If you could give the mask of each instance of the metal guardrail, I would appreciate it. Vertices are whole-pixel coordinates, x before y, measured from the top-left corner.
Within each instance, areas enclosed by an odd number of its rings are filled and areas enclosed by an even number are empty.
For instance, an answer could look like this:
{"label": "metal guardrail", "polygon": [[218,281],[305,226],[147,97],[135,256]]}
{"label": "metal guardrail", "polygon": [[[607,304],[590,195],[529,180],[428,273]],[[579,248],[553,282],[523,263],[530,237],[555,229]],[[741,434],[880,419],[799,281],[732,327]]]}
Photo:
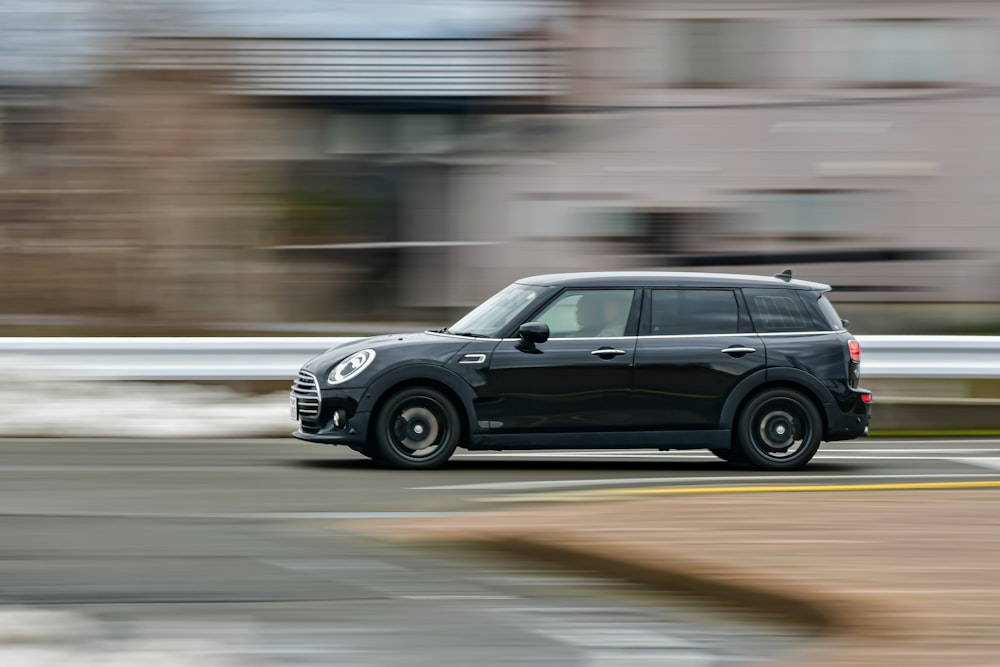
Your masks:
{"label": "metal guardrail", "polygon": [[46,374],[41,378],[88,380],[164,380],[187,381],[260,380],[291,380],[305,361],[331,347],[355,339],[351,337],[117,337],[25,338],[0,338],[0,377],[5,367],[16,373],[36,371]]}
{"label": "metal guardrail", "polygon": [[952,378],[961,379],[984,378],[1000,378],[1000,336],[938,336],[874,335],[870,336],[856,336],[862,347],[862,377],[887,378]]}
{"label": "metal guardrail", "polygon": [[[147,337],[37,338],[9,337],[0,339],[0,376],[28,373],[45,380],[160,380],[193,381],[249,380],[291,380],[304,361],[332,347],[357,338],[351,337]],[[862,375],[869,378],[1000,378],[1000,336],[857,336],[862,348]]]}

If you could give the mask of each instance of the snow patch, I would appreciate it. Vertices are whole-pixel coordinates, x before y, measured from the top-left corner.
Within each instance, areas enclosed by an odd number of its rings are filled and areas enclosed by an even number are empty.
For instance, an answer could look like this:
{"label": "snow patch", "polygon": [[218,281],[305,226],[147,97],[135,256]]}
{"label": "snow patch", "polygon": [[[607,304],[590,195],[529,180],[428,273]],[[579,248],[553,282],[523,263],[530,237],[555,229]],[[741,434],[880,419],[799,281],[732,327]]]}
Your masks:
{"label": "snow patch", "polygon": [[86,381],[61,379],[57,368],[39,368],[36,362],[29,365],[15,359],[0,357],[0,437],[95,437],[164,438],[239,437],[288,435],[296,426],[289,416],[287,393],[281,392],[260,396],[247,395],[226,387],[194,384],[111,381]]}

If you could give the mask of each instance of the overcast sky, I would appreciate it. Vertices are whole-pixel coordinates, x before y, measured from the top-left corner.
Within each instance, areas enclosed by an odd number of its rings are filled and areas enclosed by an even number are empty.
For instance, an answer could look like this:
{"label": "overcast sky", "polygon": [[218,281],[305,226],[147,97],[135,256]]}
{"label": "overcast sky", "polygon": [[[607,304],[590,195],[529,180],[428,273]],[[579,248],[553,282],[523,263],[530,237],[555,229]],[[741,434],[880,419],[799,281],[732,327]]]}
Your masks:
{"label": "overcast sky", "polygon": [[498,36],[532,27],[556,5],[567,0],[0,0],[0,83],[56,83],[93,70],[102,54],[111,46],[110,35],[128,32],[181,35],[306,38],[468,38]]}
{"label": "overcast sky", "polygon": [[543,15],[547,3],[528,0],[281,0],[203,0],[197,4],[205,18],[201,29],[258,36],[313,37],[466,37],[500,35],[530,24]]}
{"label": "overcast sky", "polygon": [[184,30],[226,35],[301,37],[467,37],[497,35],[529,25],[543,15],[557,0],[0,0],[0,32],[93,30],[98,24],[120,27],[131,24],[158,31]]}

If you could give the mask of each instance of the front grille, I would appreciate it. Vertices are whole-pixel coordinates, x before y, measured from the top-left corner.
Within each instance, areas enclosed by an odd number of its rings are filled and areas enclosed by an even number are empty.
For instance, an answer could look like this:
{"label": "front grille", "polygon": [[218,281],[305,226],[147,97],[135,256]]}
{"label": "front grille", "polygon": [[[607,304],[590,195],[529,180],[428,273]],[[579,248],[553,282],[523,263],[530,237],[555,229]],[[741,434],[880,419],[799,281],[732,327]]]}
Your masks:
{"label": "front grille", "polygon": [[317,421],[320,414],[321,400],[317,378],[308,371],[300,371],[292,386],[291,393],[297,400],[299,417],[304,421]]}

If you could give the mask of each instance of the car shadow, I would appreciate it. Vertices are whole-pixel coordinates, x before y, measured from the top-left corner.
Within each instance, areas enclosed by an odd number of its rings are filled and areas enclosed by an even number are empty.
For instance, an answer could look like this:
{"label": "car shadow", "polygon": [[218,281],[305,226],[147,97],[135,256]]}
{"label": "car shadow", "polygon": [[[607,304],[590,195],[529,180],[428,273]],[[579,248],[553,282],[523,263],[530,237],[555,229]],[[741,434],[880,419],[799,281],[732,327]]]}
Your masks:
{"label": "car shadow", "polygon": [[460,458],[449,461],[444,467],[430,471],[397,470],[383,466],[367,458],[349,459],[342,458],[293,460],[291,466],[310,469],[341,470],[378,470],[399,472],[405,474],[418,474],[478,471],[571,471],[594,472],[648,472],[653,471],[687,473],[695,472],[732,473],[736,479],[741,474],[773,475],[777,481],[786,474],[814,474],[818,475],[847,474],[863,470],[862,466],[843,463],[812,462],[803,469],[789,473],[777,471],[772,472],[728,464],[724,461],[671,459],[666,454],[662,460],[628,460],[560,459],[547,459],[534,457],[493,459]]}

